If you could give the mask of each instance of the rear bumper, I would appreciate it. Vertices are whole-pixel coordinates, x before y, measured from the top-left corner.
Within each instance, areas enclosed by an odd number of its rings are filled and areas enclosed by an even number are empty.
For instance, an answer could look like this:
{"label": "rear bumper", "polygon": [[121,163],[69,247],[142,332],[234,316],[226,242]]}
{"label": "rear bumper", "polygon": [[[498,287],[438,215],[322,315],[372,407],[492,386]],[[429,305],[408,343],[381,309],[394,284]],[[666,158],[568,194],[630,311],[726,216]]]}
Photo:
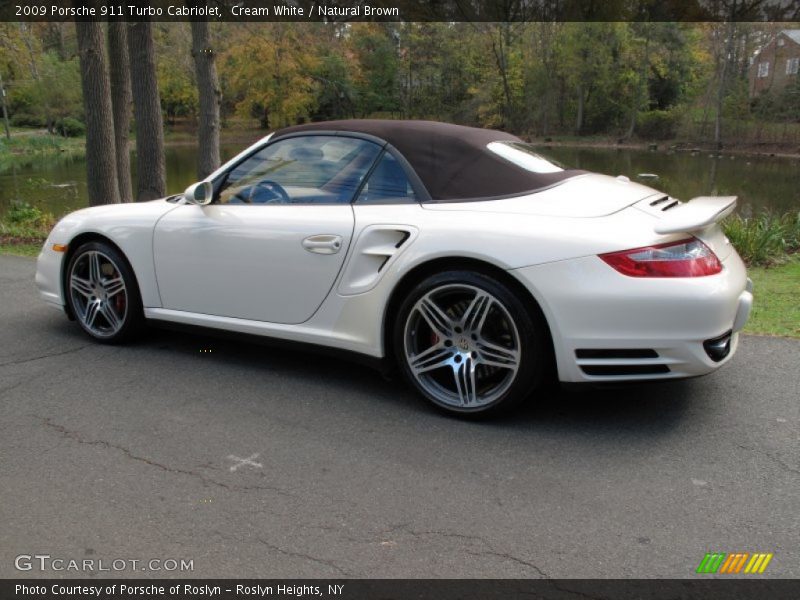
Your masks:
{"label": "rear bumper", "polygon": [[713,276],[692,278],[635,278],[622,275],[594,256],[524,268],[511,271],[530,291],[540,304],[551,329],[560,381],[567,382],[627,381],[692,377],[712,372],[730,360],[738,345],[738,334],[748,319],[752,303],[752,284],[746,275],[744,264],[734,251],[723,262],[723,272]]}

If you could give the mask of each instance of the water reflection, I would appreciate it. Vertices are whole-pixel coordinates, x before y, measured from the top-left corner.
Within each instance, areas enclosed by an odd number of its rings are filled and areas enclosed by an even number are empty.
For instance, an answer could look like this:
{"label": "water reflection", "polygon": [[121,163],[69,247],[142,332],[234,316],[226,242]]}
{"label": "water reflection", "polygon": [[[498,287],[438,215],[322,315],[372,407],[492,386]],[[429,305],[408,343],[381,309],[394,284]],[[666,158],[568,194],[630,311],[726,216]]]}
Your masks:
{"label": "water reflection", "polygon": [[[14,201],[26,202],[58,215],[87,206],[88,202],[86,179],[86,164],[83,158],[54,156],[44,158],[38,157],[25,164],[17,164],[0,171],[0,213],[4,212]],[[177,146],[166,148],[167,193],[179,193],[196,180],[197,152],[195,146]],[[245,145],[224,145],[220,148],[222,161],[227,160],[242,150]],[[136,160],[134,152],[131,158],[134,191],[136,188]]]}
{"label": "water reflection", "polygon": [[764,207],[783,212],[800,210],[800,160],[776,157],[758,157],[725,155],[719,156],[706,153],[646,151],[608,149],[552,147],[540,149],[543,154],[548,154],[560,161],[583,169],[615,175],[625,175],[636,181],[640,173],[653,173],[660,177],[656,180],[641,180],[642,183],[666,192],[675,197],[686,200],[701,195],[735,195],[739,197],[738,211],[746,216]]}

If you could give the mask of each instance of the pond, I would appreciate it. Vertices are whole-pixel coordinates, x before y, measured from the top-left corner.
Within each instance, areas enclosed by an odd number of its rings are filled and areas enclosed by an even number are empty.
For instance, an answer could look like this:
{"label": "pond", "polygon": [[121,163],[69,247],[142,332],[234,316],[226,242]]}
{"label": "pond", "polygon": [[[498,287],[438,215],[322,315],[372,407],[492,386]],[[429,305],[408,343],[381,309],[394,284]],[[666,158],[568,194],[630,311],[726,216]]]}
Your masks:
{"label": "pond", "polygon": [[[765,208],[780,212],[800,211],[800,159],[724,155],[720,158],[710,156],[708,152],[698,153],[576,147],[551,147],[541,146],[539,152],[566,165],[612,175],[625,175],[684,200],[701,195],[715,194],[739,196],[739,212],[748,215]],[[83,158],[53,158],[39,159],[29,164],[10,167],[0,172],[0,214],[15,201],[26,202],[58,215],[87,205],[86,184],[86,166]],[[168,193],[178,193],[195,180],[196,148],[191,145],[167,147],[166,152]],[[245,146],[224,144],[221,148],[222,159],[226,160],[240,151]],[[656,174],[658,179],[639,178],[639,174]]]}
{"label": "pond", "polygon": [[[540,153],[573,167],[613,175],[624,175],[683,200],[703,195],[738,195],[738,212],[747,216],[764,209],[782,213],[800,211],[800,160],[795,158],[735,155],[711,156],[709,152],[699,153],[577,147],[539,147]],[[641,179],[640,174],[656,174],[658,179]]]}
{"label": "pond", "polygon": [[[0,171],[0,215],[14,202],[26,202],[58,216],[79,208],[88,206],[86,179],[86,163],[84,157],[65,157],[54,156],[34,160],[27,164],[10,166]],[[181,192],[189,185],[196,181],[196,171],[197,149],[192,145],[166,147],[165,151],[167,178],[167,190],[169,194]],[[238,153],[247,145],[232,145],[224,144],[220,147],[221,158],[224,162]],[[136,187],[136,174],[135,155],[131,154],[131,164],[133,168],[134,194]]]}

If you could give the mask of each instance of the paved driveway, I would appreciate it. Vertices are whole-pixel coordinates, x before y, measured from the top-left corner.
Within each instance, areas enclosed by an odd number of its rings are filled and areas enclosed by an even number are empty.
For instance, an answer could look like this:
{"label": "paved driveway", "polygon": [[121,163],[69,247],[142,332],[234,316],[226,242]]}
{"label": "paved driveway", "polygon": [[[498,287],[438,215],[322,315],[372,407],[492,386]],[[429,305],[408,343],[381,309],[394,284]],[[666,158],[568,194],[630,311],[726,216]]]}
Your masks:
{"label": "paved driveway", "polygon": [[[733,363],[714,375],[694,380],[612,391],[554,394],[508,419],[487,423],[460,422],[429,411],[405,387],[363,367],[309,353],[280,351],[186,334],[156,332],[134,346],[108,347],[91,343],[73,323],[38,301],[32,280],[35,265],[31,259],[0,258],[0,577],[60,575],[51,571],[18,573],[13,560],[20,554],[46,554],[64,559],[193,560],[194,577],[691,577],[706,551],[774,552],[766,576],[800,577],[800,469],[799,462],[800,341],[746,336]],[[143,571],[139,565],[120,574],[164,577],[173,573]]]}

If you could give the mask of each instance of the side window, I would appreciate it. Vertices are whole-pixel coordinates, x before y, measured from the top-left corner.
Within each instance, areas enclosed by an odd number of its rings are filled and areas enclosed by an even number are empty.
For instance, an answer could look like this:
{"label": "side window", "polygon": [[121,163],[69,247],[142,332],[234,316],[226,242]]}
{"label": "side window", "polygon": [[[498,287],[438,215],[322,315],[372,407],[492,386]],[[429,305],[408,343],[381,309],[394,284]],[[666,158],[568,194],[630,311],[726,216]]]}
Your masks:
{"label": "side window", "polygon": [[379,161],[357,198],[356,203],[363,204],[407,203],[416,201],[416,196],[402,166],[390,153],[386,152]]}
{"label": "side window", "polygon": [[317,135],[291,138],[270,144],[235,167],[227,176],[219,192],[218,203],[223,204],[326,204],[349,203],[380,151],[380,146],[368,141],[338,136]]}

